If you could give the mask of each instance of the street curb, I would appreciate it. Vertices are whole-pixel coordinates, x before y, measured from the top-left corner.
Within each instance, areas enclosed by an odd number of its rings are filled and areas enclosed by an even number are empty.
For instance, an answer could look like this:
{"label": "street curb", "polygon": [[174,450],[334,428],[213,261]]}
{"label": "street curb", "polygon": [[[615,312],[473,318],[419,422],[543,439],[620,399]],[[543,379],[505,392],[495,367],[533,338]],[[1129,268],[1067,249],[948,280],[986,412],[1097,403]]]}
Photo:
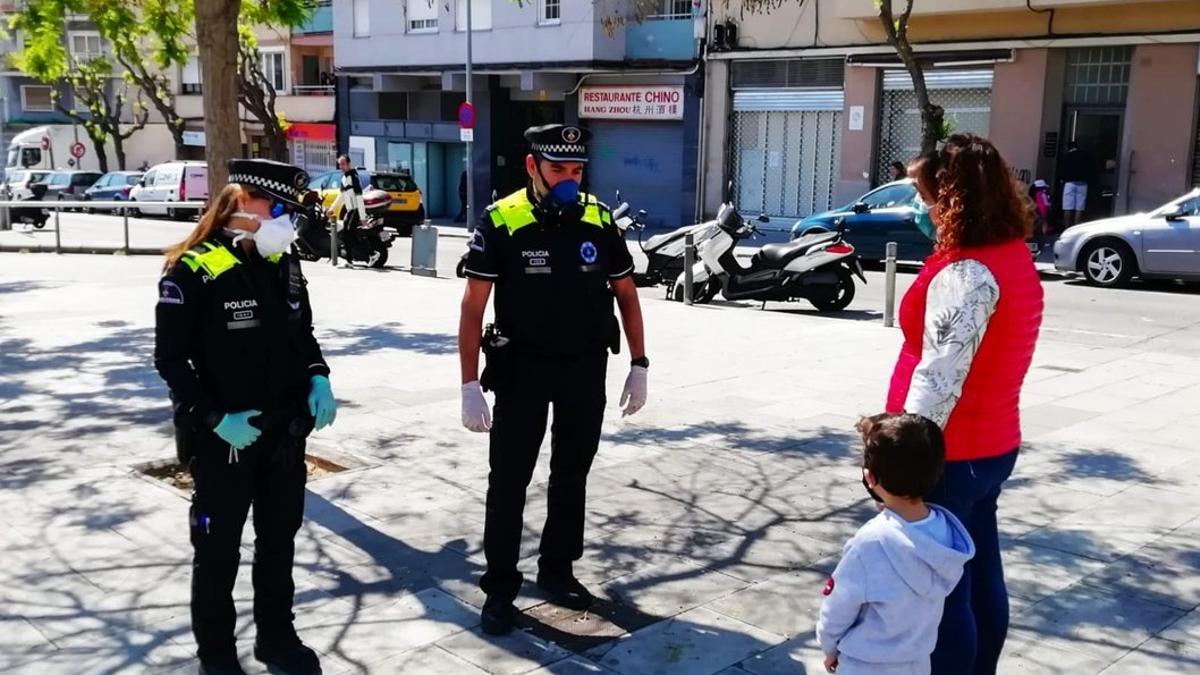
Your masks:
{"label": "street curb", "polygon": [[62,246],[56,250],[53,246],[38,245],[28,246],[0,245],[0,252],[7,253],[50,253],[79,254],[148,255],[159,256],[164,254],[164,249],[142,248],[131,248],[127,250],[123,248],[87,246]]}

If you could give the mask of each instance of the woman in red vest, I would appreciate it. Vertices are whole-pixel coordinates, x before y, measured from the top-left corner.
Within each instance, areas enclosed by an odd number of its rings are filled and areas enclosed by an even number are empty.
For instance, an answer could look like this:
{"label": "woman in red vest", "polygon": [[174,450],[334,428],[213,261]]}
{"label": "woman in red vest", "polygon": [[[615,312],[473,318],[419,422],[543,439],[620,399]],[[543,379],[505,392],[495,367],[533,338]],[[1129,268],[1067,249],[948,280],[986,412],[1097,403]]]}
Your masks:
{"label": "woman in red vest", "polygon": [[997,532],[997,502],[1003,484],[1014,469],[1020,444],[1019,395],[1034,352],[1043,312],[1043,290],[1025,241],[1031,232],[1032,214],[1003,159],[988,140],[969,134],[951,136],[940,149],[917,158],[909,168],[931,217],[935,249],[901,303],[899,318],[905,340],[891,381],[887,411],[918,413],[941,425],[946,435],[947,461],[944,476],[927,499],[952,511],[966,526],[976,545],[976,556],[967,566],[961,582],[947,599],[932,662],[933,674],[994,674],[1008,628],[1009,609]]}

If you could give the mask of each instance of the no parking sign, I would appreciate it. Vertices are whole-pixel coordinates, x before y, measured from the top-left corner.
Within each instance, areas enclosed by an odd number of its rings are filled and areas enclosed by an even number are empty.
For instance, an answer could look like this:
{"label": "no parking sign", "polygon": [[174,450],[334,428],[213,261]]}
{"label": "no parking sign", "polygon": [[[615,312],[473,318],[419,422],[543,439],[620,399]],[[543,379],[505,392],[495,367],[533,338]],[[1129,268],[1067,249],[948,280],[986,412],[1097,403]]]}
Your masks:
{"label": "no parking sign", "polygon": [[86,148],[82,142],[76,142],[71,145],[70,152],[74,158],[79,159],[83,157],[86,153]]}

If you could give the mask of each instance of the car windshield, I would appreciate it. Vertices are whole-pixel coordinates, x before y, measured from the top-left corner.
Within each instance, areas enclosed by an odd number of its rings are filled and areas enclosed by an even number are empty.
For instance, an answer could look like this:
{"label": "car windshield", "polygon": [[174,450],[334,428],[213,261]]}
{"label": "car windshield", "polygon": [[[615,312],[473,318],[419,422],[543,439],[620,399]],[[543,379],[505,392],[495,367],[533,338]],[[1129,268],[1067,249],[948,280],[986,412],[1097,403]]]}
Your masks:
{"label": "car windshield", "polygon": [[126,176],[125,183],[128,185],[134,185],[138,183],[142,176],[139,174],[134,174]]}
{"label": "car windshield", "polygon": [[16,171],[14,172],[9,172],[6,181],[8,184],[13,185],[24,182],[28,172],[20,171]]}
{"label": "car windshield", "polygon": [[911,205],[916,196],[916,188],[911,182],[903,182],[886,186],[864,196],[861,201],[874,209]]}
{"label": "car windshield", "polygon": [[[417,191],[417,187],[411,178],[405,175],[397,174],[375,174],[370,177],[369,183],[373,187],[388,192],[410,192]],[[364,187],[368,182],[364,181]]]}
{"label": "car windshield", "polygon": [[1160,216],[1179,211],[1181,206],[1200,196],[1200,188],[1195,188],[1190,192],[1167,203],[1151,212],[1152,217]]}

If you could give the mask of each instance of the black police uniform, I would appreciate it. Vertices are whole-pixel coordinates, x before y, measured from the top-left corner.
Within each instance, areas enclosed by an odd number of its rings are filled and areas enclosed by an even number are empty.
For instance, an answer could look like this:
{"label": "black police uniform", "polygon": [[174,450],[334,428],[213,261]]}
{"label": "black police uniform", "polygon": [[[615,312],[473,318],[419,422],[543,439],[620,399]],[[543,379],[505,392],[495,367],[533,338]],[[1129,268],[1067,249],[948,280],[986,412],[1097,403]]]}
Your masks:
{"label": "black police uniform", "polygon": [[[187,460],[195,485],[189,519],[194,551],[191,606],[193,629],[202,663],[225,663],[236,659],[232,592],[239,564],[241,535],[250,505],[254,503],[255,553],[253,566],[254,614],[260,644],[287,648],[299,643],[292,625],[294,537],[302,521],[306,472],[304,460],[305,440],[313,425],[306,403],[311,377],[330,373],[313,333],[311,308],[299,261],[284,253],[265,260],[255,251],[246,252],[223,232],[186,253],[159,281],[156,315],[155,366],[170,388],[181,460]],[[257,441],[233,456],[229,445],[212,430],[226,413],[254,409],[264,413],[253,421],[263,432]],[[261,180],[245,173],[238,175],[233,161],[230,173],[266,191],[279,191],[270,167]]]}
{"label": "black police uniform", "polygon": [[[614,313],[611,283],[632,273],[632,258],[605,205],[582,193],[574,212],[556,216],[538,206],[532,192],[525,188],[488,207],[470,242],[465,272],[468,277],[494,282],[496,326],[509,344],[488,354],[482,385],[495,392],[494,420],[490,434],[489,473],[484,547],[488,568],[480,583],[490,601],[510,601],[517,596],[523,578],[517,570],[525,497],[545,431],[549,407],[553,405],[551,474],[548,492],[548,517],[541,537],[539,570],[548,575],[570,575],[572,563],[582,556],[586,478],[598,447],[605,404],[606,350],[619,346],[619,327]],[[541,147],[562,151],[562,161],[580,161],[588,132],[558,125],[545,128],[550,135],[562,133],[570,142],[552,138]]]}

